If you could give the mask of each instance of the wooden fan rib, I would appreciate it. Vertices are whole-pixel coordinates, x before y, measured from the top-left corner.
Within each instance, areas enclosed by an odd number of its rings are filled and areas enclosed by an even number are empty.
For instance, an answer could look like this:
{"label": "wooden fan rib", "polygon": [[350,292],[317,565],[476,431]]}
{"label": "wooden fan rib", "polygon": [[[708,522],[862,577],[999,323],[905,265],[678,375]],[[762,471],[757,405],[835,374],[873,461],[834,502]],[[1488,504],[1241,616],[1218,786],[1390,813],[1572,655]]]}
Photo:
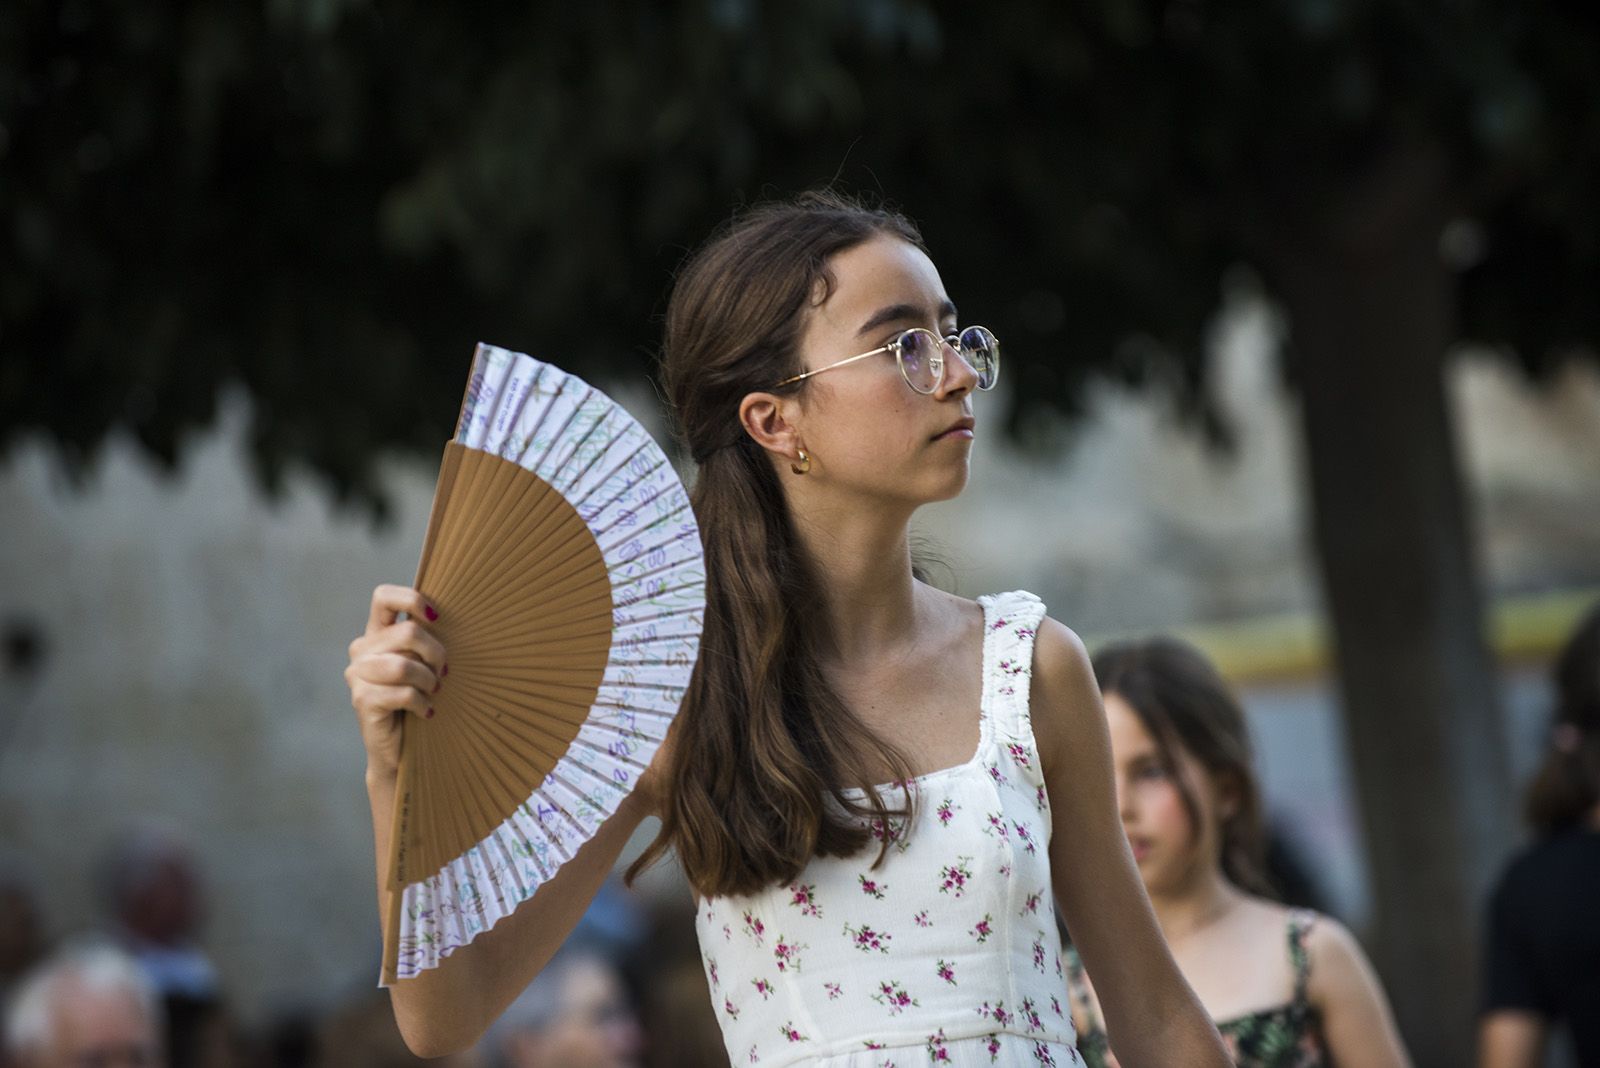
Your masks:
{"label": "wooden fan rib", "polygon": [[[510,622],[535,612],[541,617],[556,620],[571,615],[574,625],[584,625],[590,620],[599,618],[602,608],[608,616],[613,609],[610,585],[603,569],[596,566],[585,569],[586,583],[574,586],[557,596],[546,597],[527,589],[537,581],[538,576],[531,576],[506,588],[493,611],[486,606],[473,620],[473,631],[492,634],[505,629]],[[541,630],[556,631],[560,627],[548,627]]]}
{"label": "wooden fan rib", "polygon": [[499,574],[494,582],[496,602],[506,610],[522,610],[524,600],[531,599],[542,606],[559,603],[572,592],[605,577],[604,561],[585,527],[570,526],[549,537],[538,556],[531,555],[525,549],[523,555],[505,554],[518,562],[512,574]]}
{"label": "wooden fan rib", "polygon": [[[502,637],[497,642],[486,638],[479,640],[458,639],[451,645],[450,660],[452,665],[464,666],[469,663],[481,663],[493,658],[513,657],[528,663],[567,662],[578,656],[592,655],[596,649],[603,651],[613,644],[609,627],[592,629],[565,638],[531,641],[529,635],[560,630],[560,624],[552,624],[539,629]],[[610,615],[608,611],[602,619],[609,625]]]}
{"label": "wooden fan rib", "polygon": [[471,492],[459,500],[455,514],[462,532],[452,544],[453,553],[439,580],[440,595],[458,603],[472,604],[472,590],[484,581],[485,570],[494,567],[494,549],[485,554],[483,546],[495,546],[506,524],[513,521],[519,507],[536,508],[550,491],[545,484],[537,480],[515,477],[522,470],[508,462],[481,452],[471,452],[462,461],[477,473]]}
{"label": "wooden fan rib", "polygon": [[464,563],[470,568],[461,581],[457,596],[469,602],[482,599],[481,594],[503,582],[508,561],[519,561],[518,570],[526,570],[526,560],[519,560],[528,544],[565,544],[577,536],[588,537],[587,531],[558,494],[546,482],[506,461],[498,461],[502,480],[521,486],[515,495],[497,499],[479,518],[484,535],[464,553]]}
{"label": "wooden fan rib", "polygon": [[[449,591],[460,555],[458,545],[468,534],[467,509],[482,491],[477,487],[483,475],[482,467],[472,458],[480,454],[457,442],[446,444],[446,451],[457,453],[459,469],[451,502],[441,517],[440,537],[420,563],[418,589],[441,606],[449,600]],[[427,586],[422,585],[420,576],[427,573]]]}
{"label": "wooden fan rib", "polygon": [[470,715],[476,720],[472,728],[492,744],[519,748],[533,778],[519,788],[524,795],[533,788],[533,780],[548,772],[565,750],[573,733],[571,713],[566,711],[569,701],[535,702],[491,685],[467,684],[464,698],[474,710]]}
{"label": "wooden fan rib", "polygon": [[[523,529],[514,536],[500,534],[498,529],[506,525],[503,517],[497,524],[497,537],[490,552],[468,562],[471,569],[455,596],[468,602],[484,599],[483,594],[491,588],[501,600],[508,596],[506,573],[508,562],[514,561],[515,583],[524,587],[531,577],[551,571],[550,554],[569,546],[593,542],[588,530],[554,490],[531,475],[525,481],[543,488],[543,493],[533,501],[536,509],[524,514]],[[530,554],[529,545],[540,547],[542,553]]]}
{"label": "wooden fan rib", "polygon": [[[468,829],[460,800],[461,779],[446,770],[459,764],[459,746],[439,724],[429,723],[428,742],[422,744],[429,754],[428,768],[418,785],[422,791],[415,802],[422,831],[415,846],[417,870],[425,878],[440,872],[457,850],[452,847],[466,837]],[[471,791],[469,781],[466,790],[470,803]]]}
{"label": "wooden fan rib", "polygon": [[[462,699],[470,710],[466,715],[483,722],[476,724],[476,729],[494,734],[496,742],[511,742],[533,752],[523,755],[530,768],[542,776],[559,759],[569,742],[572,732],[564,727],[570,722],[570,717],[552,713],[535,705],[517,705],[507,708],[507,695],[492,689],[468,684],[469,698]],[[546,727],[537,717],[542,717],[553,724]],[[486,723],[494,724],[492,731]],[[554,724],[562,725],[560,730]]]}
{"label": "wooden fan rib", "polygon": [[481,735],[472,733],[464,726],[464,744],[471,757],[472,780],[478,787],[479,807],[468,813],[467,821],[472,835],[470,846],[457,851],[457,856],[466,848],[479,848],[490,835],[529,794],[536,786],[510,781],[503,775],[502,754]]}
{"label": "wooden fan rib", "polygon": [[[540,686],[524,681],[507,684],[481,679],[467,684],[480,695],[491,696],[509,704],[502,714],[510,715],[518,708],[527,707],[567,722],[577,723],[593,704],[593,695],[599,691],[597,685],[553,684]],[[569,716],[561,716],[557,710],[570,710]]]}
{"label": "wooden fan rib", "polygon": [[440,777],[439,793],[430,799],[432,811],[441,819],[435,833],[426,844],[427,870],[434,873],[441,871],[454,859],[477,843],[481,836],[474,834],[475,813],[483,811],[490,802],[478,776],[467,771],[472,765],[472,748],[458,730],[448,724],[435,721],[432,725],[440,739],[435,742],[441,753],[449,752],[452,774]]}

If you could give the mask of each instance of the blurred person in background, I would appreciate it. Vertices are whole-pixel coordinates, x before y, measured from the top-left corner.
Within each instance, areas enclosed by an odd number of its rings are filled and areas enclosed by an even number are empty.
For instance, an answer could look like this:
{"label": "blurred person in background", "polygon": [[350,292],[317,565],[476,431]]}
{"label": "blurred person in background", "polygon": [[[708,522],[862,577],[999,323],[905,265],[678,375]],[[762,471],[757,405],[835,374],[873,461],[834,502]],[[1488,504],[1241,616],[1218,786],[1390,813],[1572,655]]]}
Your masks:
{"label": "blurred person in background", "polygon": [[567,948],[558,953],[491,1027],[479,1045],[486,1068],[636,1068],[641,1062],[644,1036],[617,971],[603,955],[583,948]]}
{"label": "blurred person in background", "polygon": [[1480,1024],[1480,1068],[1532,1068],[1543,1063],[1544,1047],[1554,1024],[1569,1027],[1573,1049],[1582,1068],[1600,1068],[1600,608],[1597,604],[1579,624],[1556,659],[1554,677],[1556,703],[1544,762],[1531,782],[1525,812],[1539,840],[1511,861],[1494,891],[1489,904],[1484,1014]]}
{"label": "blurred person in background", "polygon": [[8,1068],[164,1068],[167,1064],[163,1048],[163,1015],[155,989],[138,965],[126,954],[108,945],[91,944],[69,947],[52,956],[27,975],[18,986],[6,1013],[4,1034]]}
{"label": "blurred person in background", "polygon": [[[1197,992],[1240,1068],[1401,1068],[1409,1063],[1381,985],[1357,942],[1345,928],[1324,914],[1279,905],[1264,875],[1260,790],[1254,769],[1252,748],[1242,708],[1205,655],[1182,641],[1160,637],[1111,645],[1092,658],[1108,718],[1119,807],[1125,830],[1164,934],[1184,975]],[[1115,1065],[1090,977],[1073,949],[1068,949],[1068,981],[1079,1044],[1089,1068]]]}
{"label": "blurred person in background", "polygon": [[45,956],[46,938],[37,885],[21,858],[8,853],[0,853],[0,1007],[4,1006],[11,990],[31,968]]}
{"label": "blurred person in background", "polygon": [[189,850],[171,832],[142,826],[119,835],[101,860],[102,890],[110,917],[112,938],[137,961],[157,990],[166,1014],[169,1055],[174,1068],[209,1068],[228,1061],[228,1026],[218,973],[198,940],[205,916],[201,879]]}

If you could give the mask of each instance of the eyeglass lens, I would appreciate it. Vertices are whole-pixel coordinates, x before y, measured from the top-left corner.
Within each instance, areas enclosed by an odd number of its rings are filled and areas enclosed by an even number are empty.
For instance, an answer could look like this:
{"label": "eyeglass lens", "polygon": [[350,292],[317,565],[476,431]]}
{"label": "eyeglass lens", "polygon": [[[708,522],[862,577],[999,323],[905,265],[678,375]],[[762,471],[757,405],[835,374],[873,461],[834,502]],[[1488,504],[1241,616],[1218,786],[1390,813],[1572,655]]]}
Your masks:
{"label": "eyeglass lens", "polygon": [[[902,372],[913,389],[921,393],[932,393],[937,389],[943,376],[945,355],[942,350],[943,341],[927,330],[913,329],[900,336],[898,350]],[[956,349],[977,375],[979,390],[992,388],[996,377],[998,361],[997,344],[992,334],[980,327],[969,327],[958,336]]]}

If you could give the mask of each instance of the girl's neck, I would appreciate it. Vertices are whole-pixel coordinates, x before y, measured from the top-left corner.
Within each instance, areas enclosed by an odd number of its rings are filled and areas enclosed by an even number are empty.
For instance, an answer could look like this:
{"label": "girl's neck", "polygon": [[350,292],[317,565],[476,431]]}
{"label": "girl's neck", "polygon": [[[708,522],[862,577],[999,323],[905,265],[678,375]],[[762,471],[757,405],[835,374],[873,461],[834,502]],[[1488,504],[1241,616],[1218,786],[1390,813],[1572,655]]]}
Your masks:
{"label": "girl's neck", "polygon": [[826,597],[829,627],[837,657],[844,662],[873,657],[904,642],[916,630],[918,597],[912,571],[907,519],[854,515],[843,509],[832,513],[816,509],[794,510],[796,533],[813,564]]}
{"label": "girl's neck", "polygon": [[1163,893],[1152,892],[1150,896],[1158,921],[1169,944],[1174,945],[1216,923],[1247,896],[1232,885],[1215,866],[1208,866],[1183,885]]}

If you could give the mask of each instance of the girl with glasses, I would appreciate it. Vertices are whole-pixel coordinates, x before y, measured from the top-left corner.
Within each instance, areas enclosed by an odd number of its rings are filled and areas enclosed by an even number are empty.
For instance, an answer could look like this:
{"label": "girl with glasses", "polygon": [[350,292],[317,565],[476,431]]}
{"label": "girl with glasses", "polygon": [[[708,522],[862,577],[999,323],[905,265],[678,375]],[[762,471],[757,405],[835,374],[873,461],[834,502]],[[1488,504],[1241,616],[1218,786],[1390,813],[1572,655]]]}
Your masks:
{"label": "girl with glasses", "polygon": [[[391,989],[400,1026],[417,1052],[442,1053],[468,1044],[556,950],[645,814],[660,816],[660,834],[632,871],[674,851],[694,891],[704,968],[730,1056],[737,1065],[1078,1065],[1054,911],[1058,904],[1099,979],[1107,1017],[1126,1066],[1226,1066],[1221,1042],[1163,944],[1117,818],[1104,717],[1082,644],[1022,591],[966,601],[917,580],[907,530],[917,507],[958,495],[968,478],[976,393],[996,383],[1000,347],[988,329],[963,326],[916,229],[903,217],[816,193],[741,214],[679,272],[666,317],[661,376],[681,440],[699,467],[692,494],[707,561],[707,610],[698,666],[674,728],[646,778],[588,846],[518,911],[437,968]],[[413,590],[380,586],[367,633],[352,646],[351,687],[367,747],[378,856],[385,856],[393,786],[394,710],[424,711],[447,655],[422,627],[393,624],[400,611],[425,620],[429,608]],[[390,673],[405,660],[406,690]]]}
{"label": "girl with glasses", "polygon": [[[1239,1068],[1402,1068],[1409,1063],[1381,988],[1359,945],[1338,922],[1307,910],[1291,910],[1272,901],[1264,870],[1259,792],[1244,712],[1204,654],[1174,639],[1157,638],[1109,646],[1092,659],[1108,719],[1119,812],[1139,871],[1177,962],[1211,1014]],[[1095,962],[1069,948],[1067,970],[1081,1052],[1090,1068],[1129,1064],[1120,1036],[1107,1034],[1097,994],[1102,986]]]}

